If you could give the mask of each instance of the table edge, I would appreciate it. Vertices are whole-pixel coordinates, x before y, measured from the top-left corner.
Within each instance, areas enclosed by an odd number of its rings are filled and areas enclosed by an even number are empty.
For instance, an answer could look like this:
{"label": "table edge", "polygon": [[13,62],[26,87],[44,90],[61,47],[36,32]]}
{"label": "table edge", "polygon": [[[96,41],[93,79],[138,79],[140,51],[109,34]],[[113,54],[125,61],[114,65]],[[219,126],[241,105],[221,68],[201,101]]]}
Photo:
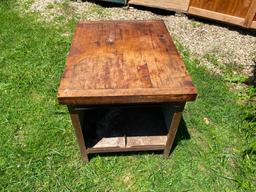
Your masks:
{"label": "table edge", "polygon": [[82,91],[82,95],[79,90],[75,91],[73,90],[72,94],[68,93],[65,94],[65,90],[59,90],[57,98],[60,104],[73,105],[88,105],[93,104],[91,105],[100,104],[121,104],[144,103],[151,103],[174,102],[181,102],[192,101],[196,100],[197,95],[197,91],[195,87],[189,88],[190,92],[185,93],[180,90],[168,92],[165,90],[160,90],[154,93],[150,90],[151,92],[140,90],[130,90],[125,93],[115,92],[117,90],[112,90],[114,94],[104,94],[104,90],[98,90],[96,93],[94,89],[90,94],[86,94],[85,90]]}

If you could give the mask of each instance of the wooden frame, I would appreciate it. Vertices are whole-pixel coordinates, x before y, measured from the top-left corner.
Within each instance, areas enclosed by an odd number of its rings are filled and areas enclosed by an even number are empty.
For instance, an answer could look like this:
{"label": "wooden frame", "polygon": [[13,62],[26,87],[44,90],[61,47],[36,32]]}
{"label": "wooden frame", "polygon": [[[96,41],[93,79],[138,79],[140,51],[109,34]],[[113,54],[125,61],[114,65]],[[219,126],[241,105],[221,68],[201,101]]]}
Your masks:
{"label": "wooden frame", "polygon": [[[102,147],[87,147],[84,135],[83,126],[83,122],[79,115],[79,113],[81,106],[68,106],[69,111],[72,123],[74,128],[77,141],[80,150],[81,156],[83,161],[89,162],[88,154],[98,153],[117,152],[125,152],[146,151],[150,151],[163,150],[163,157],[169,157],[170,151],[173,145],[180,121],[182,117],[182,112],[186,103],[171,103],[166,107],[174,106],[175,109],[169,108],[169,112],[165,114],[166,124],[169,128],[168,132],[166,136],[151,136],[131,137],[134,141],[136,139],[142,141],[139,145],[135,146],[129,146],[126,141],[125,146],[121,147],[106,146]],[[152,140],[144,145],[143,140],[147,140],[149,138]],[[170,110],[174,110],[173,114],[170,113]],[[171,121],[167,120],[172,116]]]}
{"label": "wooden frame", "polygon": [[252,26],[253,20],[256,14],[256,0],[253,0],[253,1],[250,6],[244,21],[244,26],[249,28],[250,27]]}

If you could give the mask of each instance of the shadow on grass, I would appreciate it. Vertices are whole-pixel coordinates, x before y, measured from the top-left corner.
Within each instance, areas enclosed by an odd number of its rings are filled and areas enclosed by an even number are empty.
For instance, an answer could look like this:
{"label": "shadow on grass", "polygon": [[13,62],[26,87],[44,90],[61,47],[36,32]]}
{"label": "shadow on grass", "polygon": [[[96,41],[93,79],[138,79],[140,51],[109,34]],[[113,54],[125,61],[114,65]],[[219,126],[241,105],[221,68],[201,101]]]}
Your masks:
{"label": "shadow on grass", "polygon": [[[89,158],[90,160],[98,156],[103,157],[120,156],[128,156],[139,155],[156,154],[160,155],[163,154],[163,150],[156,150],[154,151],[137,151],[123,152],[119,152],[103,153],[89,154]],[[185,120],[182,117],[176,136],[170,153],[170,157],[175,151],[175,149],[179,144],[179,142],[183,140],[188,140],[191,138],[187,128]]]}

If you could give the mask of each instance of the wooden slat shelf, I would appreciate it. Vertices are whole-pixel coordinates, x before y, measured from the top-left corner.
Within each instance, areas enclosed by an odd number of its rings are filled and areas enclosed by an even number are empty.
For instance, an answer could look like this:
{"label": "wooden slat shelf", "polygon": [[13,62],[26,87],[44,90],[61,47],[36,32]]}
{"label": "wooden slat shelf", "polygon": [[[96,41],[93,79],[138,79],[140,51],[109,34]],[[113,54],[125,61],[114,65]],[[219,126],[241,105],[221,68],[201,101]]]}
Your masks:
{"label": "wooden slat shelf", "polygon": [[133,151],[137,149],[138,151],[143,150],[163,150],[165,146],[167,140],[167,136],[139,136],[137,137],[121,137],[103,138],[96,144],[94,146],[87,149],[89,153],[108,152],[131,151]]}
{"label": "wooden slat shelf", "polygon": [[254,0],[234,0],[230,1],[216,0],[190,0],[190,6],[189,4],[188,14],[195,16],[197,16],[211,19],[219,21],[226,23],[232,23],[232,24],[247,28],[254,28],[253,25],[253,17],[255,16],[256,12],[256,1]]}
{"label": "wooden slat shelf", "polygon": [[[167,139],[167,130],[163,113],[161,105],[139,105],[132,107],[127,107],[123,106],[112,108],[105,107],[99,108],[91,108],[83,111],[84,113],[83,117],[85,122],[83,130],[85,139],[87,141],[86,146],[88,146],[88,153],[105,152],[131,151],[138,150],[157,150],[164,149]],[[102,130],[107,130],[103,133]],[[103,121],[104,125],[101,125]],[[97,130],[101,128],[101,131]]]}
{"label": "wooden slat shelf", "polygon": [[88,153],[98,153],[111,152],[130,151],[151,150],[164,150],[165,145],[167,140],[167,136],[141,136],[137,137],[120,137],[108,138],[104,138],[97,143],[96,145],[87,149]]}

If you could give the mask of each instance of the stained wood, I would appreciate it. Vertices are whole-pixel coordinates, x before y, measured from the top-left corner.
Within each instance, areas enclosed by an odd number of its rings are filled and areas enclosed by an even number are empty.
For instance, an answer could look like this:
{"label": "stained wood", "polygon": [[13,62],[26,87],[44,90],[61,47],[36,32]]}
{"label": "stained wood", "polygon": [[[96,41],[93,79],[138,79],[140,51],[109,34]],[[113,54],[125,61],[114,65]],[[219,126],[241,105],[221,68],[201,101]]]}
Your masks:
{"label": "stained wood", "polygon": [[253,0],[250,6],[246,16],[245,19],[244,26],[250,28],[252,24],[254,19],[256,16],[256,0]]}
{"label": "stained wood", "polygon": [[103,138],[96,144],[92,147],[89,147],[90,150],[95,150],[97,151],[102,150],[106,148],[109,150],[111,150],[115,148],[120,148],[126,150],[126,148],[132,148],[132,149],[129,150],[131,151],[133,150],[133,148],[140,147],[142,150],[144,146],[145,148],[154,146],[158,146],[162,149],[163,149],[165,145],[167,140],[167,136],[141,136],[131,137],[127,137],[123,136],[125,137],[115,137]]}
{"label": "stained wood", "polygon": [[129,0],[128,3],[132,5],[138,5],[151,7],[156,8],[164,9],[174,11],[183,12],[187,12],[189,3],[189,0]]}
{"label": "stained wood", "polygon": [[88,148],[87,151],[89,153],[101,153],[118,152],[126,152],[143,151],[152,151],[163,150],[164,148],[164,146],[156,145],[149,145],[147,146],[137,146],[124,148],[114,147],[98,148]]}
{"label": "stained wood", "polygon": [[164,157],[168,157],[170,153],[170,151],[172,147],[177,131],[182,115],[182,112],[175,112],[173,116],[171,124],[168,135],[167,136],[167,140],[166,145],[164,151]]}
{"label": "stained wood", "polygon": [[70,107],[68,107],[72,123],[73,126],[75,131],[76,136],[80,151],[81,155],[83,160],[87,162],[89,161],[88,156],[87,150],[85,144],[85,142],[82,130],[81,123],[79,116],[78,110],[77,112],[74,108]]}
{"label": "stained wood", "polygon": [[82,22],[78,24],[75,32],[63,75],[61,81],[58,92],[58,98],[60,103],[71,105],[86,104],[140,103],[163,102],[190,101],[195,100],[196,96],[196,90],[188,73],[162,20],[151,20],[149,21],[108,21]]}
{"label": "stained wood", "polygon": [[190,3],[190,7],[193,7],[207,10],[224,14],[238,17],[245,18],[251,4],[254,0],[191,0]]}
{"label": "stained wood", "polygon": [[189,14],[198,16],[208,18],[215,20],[222,21],[220,22],[230,23],[241,26],[244,26],[244,18],[239,17],[225,14],[208,10],[200,8],[194,7],[190,7],[189,10]]}
{"label": "stained wood", "polygon": [[253,21],[250,27],[250,28],[255,29],[256,29],[256,21]]}

